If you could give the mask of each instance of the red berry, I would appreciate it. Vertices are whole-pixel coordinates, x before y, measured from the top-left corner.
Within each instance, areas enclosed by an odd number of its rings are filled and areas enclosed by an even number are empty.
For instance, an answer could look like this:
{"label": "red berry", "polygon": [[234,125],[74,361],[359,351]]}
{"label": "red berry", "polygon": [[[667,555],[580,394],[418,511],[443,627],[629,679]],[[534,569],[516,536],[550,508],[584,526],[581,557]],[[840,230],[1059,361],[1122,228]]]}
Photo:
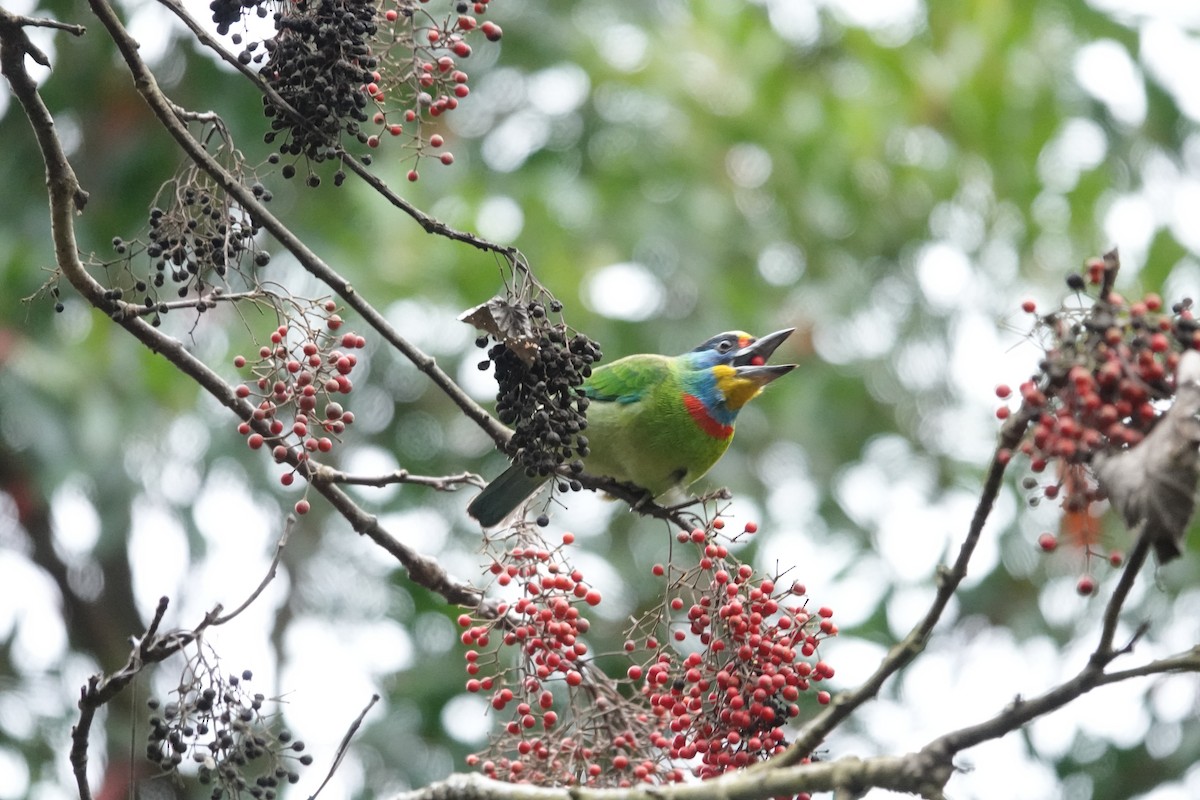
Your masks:
{"label": "red berry", "polygon": [[1036,310],[1036,303],[1032,300],[1025,300],[1021,305],[1022,310],[1028,313],[1034,313]]}
{"label": "red berry", "polygon": [[1052,534],[1048,532],[1044,532],[1037,538],[1038,546],[1045,552],[1052,552],[1057,548],[1058,542],[1056,537]]}
{"label": "red berry", "polygon": [[303,515],[308,513],[311,507],[309,501],[302,499],[297,501],[294,508],[297,514]]}
{"label": "red berry", "polygon": [[500,26],[490,21],[486,21],[479,27],[489,41],[497,41],[502,38],[502,30]]}
{"label": "red berry", "polygon": [[1080,595],[1085,596],[1091,595],[1096,589],[1096,585],[1094,579],[1090,576],[1084,575],[1077,581],[1077,591]]}
{"label": "red berry", "polygon": [[419,178],[419,173],[414,168],[407,173],[407,180],[411,182],[416,182]]}

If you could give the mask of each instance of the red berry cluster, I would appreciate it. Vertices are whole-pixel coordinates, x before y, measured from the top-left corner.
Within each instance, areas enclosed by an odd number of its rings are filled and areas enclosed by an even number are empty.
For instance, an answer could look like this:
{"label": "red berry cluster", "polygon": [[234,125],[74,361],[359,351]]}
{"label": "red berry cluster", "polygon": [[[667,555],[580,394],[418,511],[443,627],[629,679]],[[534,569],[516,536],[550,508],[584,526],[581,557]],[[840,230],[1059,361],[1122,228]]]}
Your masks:
{"label": "red berry cluster", "polygon": [[[574,534],[563,533],[562,546],[551,549],[526,529],[524,541],[500,552],[488,568],[497,586],[520,591],[512,602],[501,602],[490,619],[477,620],[464,613],[457,621],[465,630],[460,639],[469,649],[466,653],[467,691],[490,693],[490,706],[497,712],[511,712],[495,757],[475,754],[468,761],[494,779],[543,783],[573,782],[581,770],[586,772],[590,755],[576,740],[559,733],[559,704],[565,697],[572,706],[573,691],[584,685],[588,647],[582,638],[591,625],[580,609],[601,603],[601,593],[585,583],[583,574],[565,561],[562,547],[574,543]],[[518,656],[516,665],[501,664],[499,648],[508,648]]]}
{"label": "red berry cluster", "polygon": [[[1016,450],[1029,458],[1031,471],[1040,474],[1055,464],[1055,478],[1040,485],[1038,479],[1026,478],[1025,488],[1038,490],[1030,502],[1061,499],[1065,514],[1063,528],[1068,540],[1109,562],[1119,565],[1122,555],[1091,552],[1099,536],[1099,521],[1091,512],[1092,505],[1105,498],[1089,466],[1095,453],[1123,450],[1138,444],[1157,423],[1167,402],[1175,393],[1174,376],[1182,351],[1200,347],[1200,325],[1194,317],[1190,298],[1166,309],[1160,296],[1151,292],[1132,302],[1110,289],[1120,265],[1114,252],[1086,263],[1084,271],[1068,276],[1067,286],[1087,302],[1037,316],[1035,332],[1048,342],[1037,373],[1021,384],[1015,394],[1007,384],[998,386],[995,393],[1002,401],[1019,396],[1022,414],[1030,421]],[[1058,546],[1058,537],[1044,533],[1038,540],[1042,551],[1051,552]],[[1095,582],[1085,574],[1078,587],[1081,594],[1094,592]],[[997,410],[997,418],[1008,419],[1015,411],[1006,403]],[[1026,313],[1037,314],[1036,305],[1028,300],[1021,306]],[[1088,286],[1099,287],[1096,298],[1085,294]],[[1001,460],[1011,459],[1011,451],[1001,451]]]}
{"label": "red berry cluster", "polygon": [[[745,766],[781,751],[786,746],[784,725],[799,714],[798,695],[834,675],[834,670],[823,660],[812,661],[821,640],[838,633],[831,609],[823,607],[813,614],[800,599],[806,590],[799,582],[781,586],[730,555],[728,548],[700,528],[679,538],[703,546],[697,565],[672,583],[676,593],[667,604],[675,617],[670,638],[680,644],[691,641],[690,653],[683,657],[672,651],[659,651],[647,668],[632,666],[629,677],[644,680],[642,688],[661,727],[651,742],[673,759],[699,760],[696,774],[704,779]],[[830,693],[822,689],[815,694],[821,705],[830,702]],[[742,533],[753,534],[758,526],[748,522]],[[657,564],[652,573],[663,576],[665,568]],[[714,528],[722,529],[722,520],[717,519]]]}
{"label": "red berry cluster", "polygon": [[[488,10],[488,0],[471,3],[456,2],[452,13],[436,15],[428,9],[428,0],[415,4],[410,0],[386,0],[378,43],[379,63],[364,90],[377,106],[373,121],[380,131],[366,138],[368,147],[379,147],[385,136],[401,136],[407,132],[418,160],[431,149],[443,165],[454,163],[454,154],[443,149],[445,142],[441,133],[425,134],[421,126],[454,110],[470,92],[468,73],[461,68],[461,63],[473,53],[467,39],[477,31],[490,41],[498,41],[502,35],[501,27],[492,21],[479,22],[478,18]],[[410,181],[419,180],[416,165],[406,175]],[[389,91],[397,96],[389,103]]]}
{"label": "red berry cluster", "polygon": [[[627,786],[683,781],[689,770],[706,779],[779,753],[786,745],[784,725],[799,714],[799,694],[833,676],[834,670],[816,655],[821,640],[838,632],[827,607],[810,614],[801,600],[805,587],[794,583],[782,588],[736,559],[714,535],[725,526],[719,518],[708,528],[681,534],[681,541],[701,545],[696,565],[677,571],[665,606],[638,624],[623,648],[635,662],[621,679],[608,678],[586,659],[588,648],[580,639],[589,628],[581,605],[597,605],[602,599],[564,559],[564,547],[575,539],[568,532],[558,548],[526,544],[536,534],[530,525],[515,533],[526,542],[507,549],[489,567],[497,585],[521,590],[516,601],[500,603],[493,618],[483,622],[465,614],[459,618],[467,651],[468,692],[488,692],[493,710],[512,713],[487,751],[469,756],[468,763],[493,778],[542,785]],[[497,652],[505,646],[520,654],[516,666],[505,666]],[[758,526],[749,522],[734,539],[754,533]],[[816,693],[818,703],[829,703],[830,694],[823,690]],[[663,577],[668,568],[656,564],[652,574]]]}
{"label": "red berry cluster", "polygon": [[[1191,300],[1185,300],[1167,311],[1160,296],[1151,293],[1132,303],[1111,290],[1085,308],[1061,308],[1037,319],[1038,331],[1051,339],[1037,373],[1018,387],[1023,406],[1039,412],[1019,451],[1030,457],[1033,472],[1042,472],[1055,458],[1070,464],[1087,463],[1097,451],[1123,448],[1137,444],[1158,420],[1160,412],[1155,403],[1174,396],[1173,376],[1182,350],[1200,347],[1200,324],[1194,319]],[[1105,262],[1095,258],[1086,269],[1091,281],[1101,281]],[[1012,394],[1010,387],[997,386],[996,395],[1006,401]],[[1006,404],[998,409],[997,416],[1005,420],[1012,411]],[[1082,288],[1083,276],[1073,275],[1072,287]],[[1026,311],[1037,313],[1032,301],[1025,301]]]}
{"label": "red berry cluster", "polygon": [[[237,386],[234,393],[241,399],[258,400],[253,416],[255,421],[268,424],[269,436],[247,421],[238,424],[238,432],[246,437],[248,446],[256,450],[270,445],[276,462],[307,461],[311,453],[328,453],[348,425],[354,422],[354,413],[344,410],[336,396],[349,394],[353,388],[350,376],[357,363],[356,350],[365,346],[365,337],[352,333],[338,333],[343,323],[334,301],[327,301],[312,310],[319,313],[319,328],[308,316],[294,319],[272,331],[269,343],[260,347],[257,361],[252,362],[240,354],[232,360],[237,369],[250,368],[255,380]],[[284,486],[294,483],[295,472],[293,468],[280,477]],[[296,512],[305,514],[310,508],[306,499],[296,503]]]}

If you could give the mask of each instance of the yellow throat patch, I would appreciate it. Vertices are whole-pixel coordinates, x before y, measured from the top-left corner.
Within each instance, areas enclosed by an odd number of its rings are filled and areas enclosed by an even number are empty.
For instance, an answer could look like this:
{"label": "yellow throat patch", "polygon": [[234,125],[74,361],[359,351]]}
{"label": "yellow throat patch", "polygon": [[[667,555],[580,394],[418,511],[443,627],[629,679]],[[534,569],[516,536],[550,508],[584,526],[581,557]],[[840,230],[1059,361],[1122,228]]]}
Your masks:
{"label": "yellow throat patch", "polygon": [[726,406],[731,410],[737,411],[761,392],[762,386],[755,381],[739,377],[736,368],[726,365],[716,365],[713,369],[717,389],[723,397]]}

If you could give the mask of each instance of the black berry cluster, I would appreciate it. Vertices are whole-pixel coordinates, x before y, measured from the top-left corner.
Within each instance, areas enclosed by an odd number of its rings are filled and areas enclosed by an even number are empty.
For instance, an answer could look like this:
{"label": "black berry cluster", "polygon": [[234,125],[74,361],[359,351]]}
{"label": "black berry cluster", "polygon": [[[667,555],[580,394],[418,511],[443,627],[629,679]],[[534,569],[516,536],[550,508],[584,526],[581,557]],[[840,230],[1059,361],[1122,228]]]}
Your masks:
{"label": "black berry cluster", "polygon": [[[286,140],[278,147],[281,154],[301,155],[318,162],[330,157],[343,131],[365,142],[367,138],[360,125],[370,119],[365,109],[369,99],[364,87],[372,82],[375,63],[369,43],[377,29],[376,18],[377,4],[361,0],[301,0],[276,16],[277,36],[263,43],[270,57],[259,73],[298,113],[298,117],[287,113],[264,97],[264,112],[271,120],[271,130],[265,134],[265,141],[272,143],[283,133]],[[283,176],[290,177],[295,171],[285,166]]]}
{"label": "black berry cluster", "polygon": [[249,693],[244,684],[252,679],[252,673],[246,669],[239,675],[224,676],[207,671],[194,675],[178,692],[178,699],[164,704],[157,699],[148,700],[150,730],[146,752],[147,758],[165,772],[174,774],[186,759],[199,765],[198,778],[202,784],[214,786],[210,796],[215,800],[227,795],[238,797],[243,793],[262,800],[274,800],[282,783],[298,783],[299,767],[312,764],[312,756],[303,753],[304,742],[293,741],[291,733],[284,728],[276,732],[271,729],[271,717],[262,710],[267,700],[262,693]]}
{"label": "black berry cluster", "polygon": [[266,17],[267,11],[264,0],[211,0],[209,7],[212,12],[212,19],[220,35],[226,35],[232,25],[241,21],[243,14],[248,13],[252,10],[260,17]]}
{"label": "black berry cluster", "polygon": [[[583,471],[582,458],[588,455],[586,410],[589,402],[581,385],[591,374],[593,364],[603,355],[598,345],[582,333],[571,333],[564,323],[550,323],[546,318],[547,307],[535,299],[526,305],[533,333],[529,341],[537,344],[518,354],[508,343],[498,342],[489,347],[487,360],[479,364],[483,370],[492,362],[499,387],[497,397],[497,414],[502,423],[514,426],[514,433],[507,446],[507,454],[531,475],[547,476],[566,463],[575,475]],[[558,488],[577,491],[583,487],[576,479],[564,479]],[[489,337],[483,336],[476,341],[481,348],[488,345]],[[558,313],[562,306],[552,300],[549,310]]]}
{"label": "black berry cluster", "polygon": [[[124,299],[142,304],[156,326],[169,306],[159,298],[160,290],[170,282],[181,298],[191,293],[201,294],[209,286],[224,284],[231,271],[244,274],[243,266],[248,262],[261,268],[269,263],[271,254],[260,249],[254,239],[261,227],[225,194],[192,172],[175,178],[159,196],[168,195],[169,200],[151,208],[144,238],[126,239],[114,236],[112,243],[115,253],[132,267],[133,257],[145,254],[151,267],[145,272],[130,271],[130,275],[107,293],[109,299]],[[255,196],[265,202],[271,199],[271,193],[256,181],[251,185]]]}

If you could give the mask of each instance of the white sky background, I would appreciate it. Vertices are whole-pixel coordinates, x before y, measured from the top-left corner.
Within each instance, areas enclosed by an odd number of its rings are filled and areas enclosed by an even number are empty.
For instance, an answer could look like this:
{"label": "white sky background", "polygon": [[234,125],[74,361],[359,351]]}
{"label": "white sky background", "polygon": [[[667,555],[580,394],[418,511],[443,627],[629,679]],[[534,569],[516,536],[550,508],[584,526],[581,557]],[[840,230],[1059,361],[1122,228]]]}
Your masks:
{"label": "white sky background", "polygon": [[[764,529],[776,532],[765,548],[763,563],[799,551],[821,552],[826,560],[822,573],[802,576],[816,601],[833,605],[842,624],[851,625],[871,613],[885,584],[899,587],[887,610],[894,634],[900,637],[929,602],[932,570],[965,531],[976,496],[973,489],[934,497],[933,471],[898,438],[868,443],[860,462],[846,466],[834,490],[854,522],[873,533],[877,547],[865,555],[845,545],[817,518],[803,450],[784,442],[769,452],[758,468],[777,476],[782,462],[793,477],[760,509],[739,504],[734,513],[765,520]],[[388,562],[354,536],[329,566],[349,571],[324,585],[355,584],[349,623],[332,626],[311,618],[292,627],[280,687],[258,686],[263,692],[290,692],[289,716],[319,760],[293,792],[311,793],[348,723],[384,678],[417,658],[409,633],[387,617],[400,600],[381,586]],[[841,733],[829,746],[834,753],[906,752],[929,738],[997,711],[1019,693],[1033,694],[1082,666],[1094,635],[1063,654],[1045,639],[1017,642],[1004,630],[943,633],[899,680],[901,703],[876,701],[859,714],[872,738]],[[960,222],[973,213],[967,201],[948,205],[931,224],[932,239],[916,257],[917,292],[953,316],[968,348],[942,354],[915,342],[897,357],[947,370],[962,402],[933,426],[955,436],[938,444],[949,454],[977,463],[991,451],[995,433],[993,385],[1027,376],[1036,353],[977,309],[990,307],[968,294],[980,286]],[[189,570],[184,535],[166,511],[146,501],[131,533],[137,598],[146,610],[164,593],[177,600],[168,618],[186,626],[216,601],[234,605],[260,581],[269,558],[281,514],[242,492],[232,467],[200,487],[196,514],[210,540],[208,559]],[[1136,127],[1144,118],[1143,72],[1169,92],[1192,122],[1200,121],[1200,3],[1183,0],[1094,0],[1093,5],[1138,28],[1145,59],[1136,64],[1116,42],[1096,41],[1080,49],[1074,66],[1079,84],[1124,124]],[[1101,218],[1111,241],[1120,245],[1127,278],[1136,272],[1156,229],[1167,227],[1196,257],[1176,270],[1163,296],[1200,296],[1200,141],[1194,136],[1182,165],[1151,159],[1142,189],[1112,198]],[[14,655],[26,675],[59,665],[67,655],[55,588],[18,554],[0,549],[0,583],[18,603],[0,602],[0,633],[16,629]],[[1031,726],[1031,741],[1049,758],[1071,751],[1078,734],[1123,745],[1146,736],[1145,684],[1133,683],[1099,691]],[[1017,736],[971,750],[963,760],[974,768],[951,780],[953,797],[1087,798],[1087,779],[1059,786],[1049,765],[1030,759]],[[869,28],[886,44],[902,42],[916,29],[924,12],[916,0],[762,0],[780,33],[796,43],[814,39],[818,5],[828,7],[847,23]],[[595,273],[584,288],[589,306],[615,319],[636,320],[655,315],[664,294],[655,277],[639,264],[625,261]],[[1056,198],[1104,155],[1105,139],[1095,122],[1070,120],[1039,164],[1048,194],[1043,206],[1052,217]],[[266,683],[273,664],[264,633],[287,587],[284,575],[242,619],[212,637],[234,668],[253,664]],[[853,362],[888,344],[885,311],[909,287],[883,286],[878,307],[865,309],[879,338],[854,337],[854,320],[830,320],[816,331],[817,352],[830,362]],[[100,531],[83,485],[68,483],[53,498],[60,548],[85,555]],[[54,697],[67,704],[95,665],[81,664],[67,687],[38,685],[41,701],[0,693],[0,724],[15,735],[34,735],[34,720]],[[837,686],[849,687],[867,674],[884,652],[874,644],[848,639],[833,641],[826,655],[838,669]],[[803,281],[803,253],[790,244],[770,243],[757,264],[764,279],[781,286]],[[1043,591],[1046,613],[1065,624],[1098,616],[1073,593],[1073,576]],[[1161,716],[1193,705],[1200,694],[1194,676],[1158,681],[1151,698]],[[444,523],[428,514],[420,519],[387,519],[399,530],[432,530],[423,552],[468,567],[462,553],[449,551]],[[761,182],[771,171],[770,159],[751,145],[731,153],[726,166],[735,182]],[[187,457],[204,425],[185,419],[167,439],[176,473],[163,486],[187,481]],[[16,754],[0,748],[0,800],[24,796],[31,778]],[[166,14],[150,3],[130,21],[151,59]],[[1180,800],[1200,796],[1199,766],[1143,800]],[[331,800],[351,794],[362,779],[353,754],[323,795]],[[1194,614],[1179,614],[1158,641],[1195,642]],[[985,536],[971,574],[985,574],[1003,557],[994,537]],[[585,537],[603,509],[584,500],[578,513],[561,515]],[[565,72],[544,77],[564,83],[563,95],[582,103],[587,78]],[[516,237],[522,226],[520,211],[508,198],[496,198],[495,207],[509,210],[500,238]],[[64,758],[61,787],[39,786],[38,800],[73,797]],[[1019,502],[1010,492],[996,507],[993,530],[1012,520]],[[518,167],[524,156],[499,142],[491,148],[498,166]],[[1166,754],[1175,742],[1168,728],[1153,747]],[[613,53],[614,64],[638,58],[624,45]],[[1014,311],[1024,293],[991,300]],[[457,720],[478,706],[465,698],[454,708]],[[363,456],[390,469],[389,454],[373,451]],[[1004,253],[997,253],[995,274],[1004,274]],[[1197,597],[1185,596],[1180,605],[1200,607]],[[200,19],[208,3],[192,0]],[[943,626],[958,612],[952,603]]]}

